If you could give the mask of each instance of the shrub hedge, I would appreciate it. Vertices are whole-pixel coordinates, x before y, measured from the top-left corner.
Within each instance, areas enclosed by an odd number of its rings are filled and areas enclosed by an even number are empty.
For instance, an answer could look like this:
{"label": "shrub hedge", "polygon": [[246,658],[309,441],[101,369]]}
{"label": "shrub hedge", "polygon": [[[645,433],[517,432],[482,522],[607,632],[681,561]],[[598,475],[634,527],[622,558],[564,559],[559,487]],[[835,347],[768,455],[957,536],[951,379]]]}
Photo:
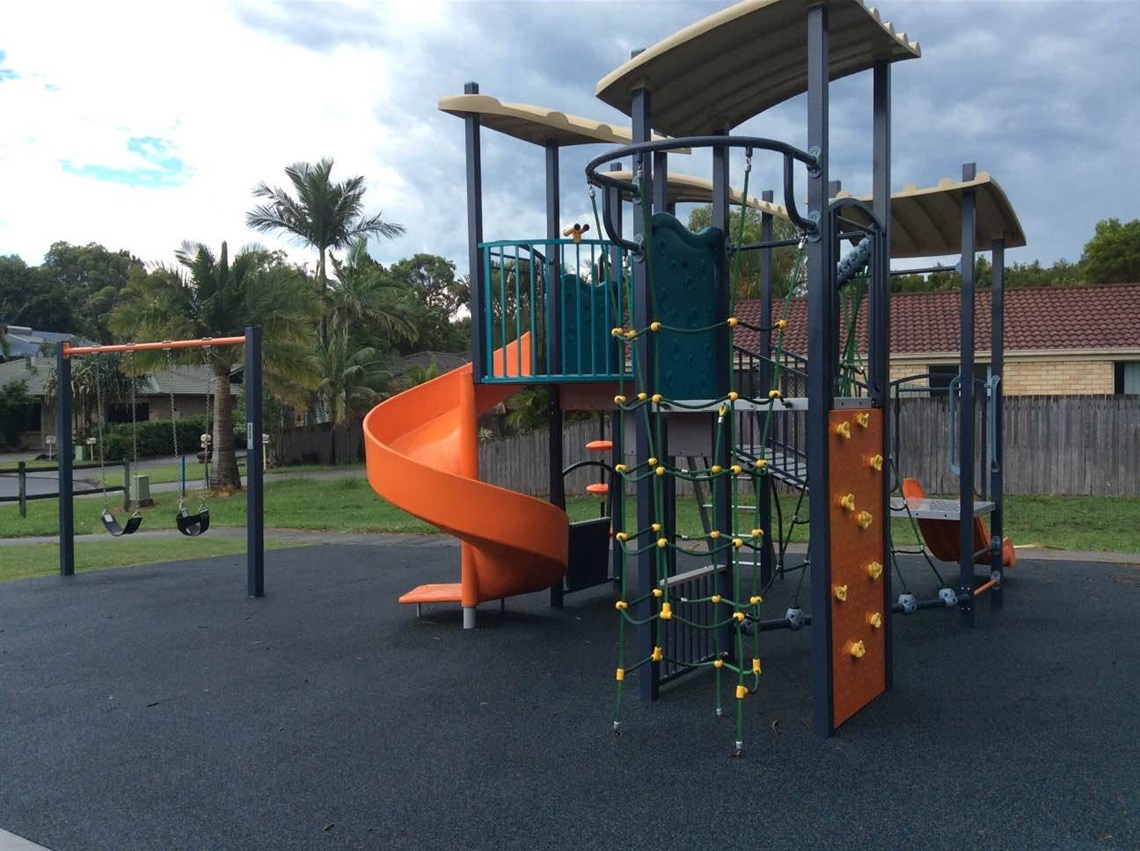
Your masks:
{"label": "shrub hedge", "polygon": [[[170,420],[139,422],[134,426],[137,430],[138,459],[174,455],[174,439]],[[116,462],[132,458],[132,425],[128,423],[104,426],[105,458],[106,462]],[[200,436],[207,428],[205,415],[176,419],[173,424],[177,434],[178,454],[196,454],[201,450]],[[245,448],[246,444],[244,424],[240,427],[235,423],[235,445],[239,448]],[[93,427],[84,437],[98,437],[98,431]]]}

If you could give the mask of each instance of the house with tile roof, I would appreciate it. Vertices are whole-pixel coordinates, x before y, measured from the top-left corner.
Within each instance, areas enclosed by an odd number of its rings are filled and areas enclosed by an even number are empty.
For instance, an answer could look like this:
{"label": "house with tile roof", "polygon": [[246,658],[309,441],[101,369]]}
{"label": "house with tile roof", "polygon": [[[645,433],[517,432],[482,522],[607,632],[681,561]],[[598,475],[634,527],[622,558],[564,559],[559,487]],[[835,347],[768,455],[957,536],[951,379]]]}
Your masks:
{"label": "house with tile roof", "polygon": [[[1007,289],[1005,295],[1003,394],[1008,395],[1099,395],[1140,394],[1140,283]],[[892,293],[890,330],[891,380],[928,373],[930,386],[943,387],[958,372],[960,300],[959,291]],[[990,356],[991,326],[990,299],[979,296],[975,306],[975,343],[979,377],[984,379]],[[789,322],[783,346],[790,353],[807,352],[806,299],[793,297],[789,306]],[[759,301],[737,302],[737,315],[746,322],[762,325]],[[858,351],[867,353],[866,303],[859,313],[856,330]],[[751,351],[759,351],[758,333],[740,329],[735,337],[738,345]],[[772,319],[778,319],[784,303],[774,303]]]}

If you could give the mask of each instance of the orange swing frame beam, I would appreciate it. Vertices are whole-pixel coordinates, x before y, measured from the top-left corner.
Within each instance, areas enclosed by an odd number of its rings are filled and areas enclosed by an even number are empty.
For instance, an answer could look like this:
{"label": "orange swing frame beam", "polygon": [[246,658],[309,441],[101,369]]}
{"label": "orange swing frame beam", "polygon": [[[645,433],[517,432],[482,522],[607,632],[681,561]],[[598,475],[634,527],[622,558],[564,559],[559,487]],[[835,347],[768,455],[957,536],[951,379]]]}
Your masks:
{"label": "orange swing frame beam", "polygon": [[253,598],[264,597],[264,512],[262,455],[256,449],[260,444],[263,426],[262,379],[262,332],[260,328],[246,327],[245,335],[94,346],[72,346],[65,340],[57,349],[57,385],[59,389],[56,416],[56,435],[59,448],[59,506],[60,576],[73,576],[75,571],[74,538],[74,517],[71,445],[73,441],[71,385],[71,359],[76,356],[138,351],[185,349],[235,345],[245,345],[245,372],[247,445],[255,450],[246,454],[247,532],[247,596]]}

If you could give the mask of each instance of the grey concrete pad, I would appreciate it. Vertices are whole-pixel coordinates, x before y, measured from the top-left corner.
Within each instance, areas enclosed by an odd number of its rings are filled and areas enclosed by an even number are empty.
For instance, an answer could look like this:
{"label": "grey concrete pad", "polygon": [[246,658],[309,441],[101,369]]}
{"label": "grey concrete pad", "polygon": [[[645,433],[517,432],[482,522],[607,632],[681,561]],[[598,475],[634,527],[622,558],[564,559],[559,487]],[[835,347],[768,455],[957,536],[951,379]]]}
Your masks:
{"label": "grey concrete pad", "polygon": [[4,830],[0,829],[0,851],[49,851],[51,850]]}
{"label": "grey concrete pad", "polygon": [[[975,629],[963,629],[952,609],[895,619],[895,687],[825,741],[810,734],[810,632],[762,634],[762,692],[745,701],[745,757],[731,760],[732,723],[713,714],[713,679],[704,673],[666,689],[661,702],[644,704],[627,691],[620,738],[612,733],[617,619],[608,587],[572,595],[565,610],[551,610],[543,593],[480,609],[480,629],[463,632],[455,607],[432,607],[422,622],[395,597],[417,583],[456,579],[458,552],[445,546],[329,546],[269,552],[266,599],[245,600],[242,557],[34,579],[0,585],[0,815],[7,829],[58,851],[157,849],[488,849],[941,848],[1130,849],[1140,846],[1140,747],[1138,737],[1140,571],[1131,567],[1023,560],[1006,584],[1004,609],[992,612],[983,597]],[[937,590],[924,565],[907,565],[907,580],[922,597]],[[796,583],[790,579],[774,587],[765,604],[776,614],[791,600]]]}

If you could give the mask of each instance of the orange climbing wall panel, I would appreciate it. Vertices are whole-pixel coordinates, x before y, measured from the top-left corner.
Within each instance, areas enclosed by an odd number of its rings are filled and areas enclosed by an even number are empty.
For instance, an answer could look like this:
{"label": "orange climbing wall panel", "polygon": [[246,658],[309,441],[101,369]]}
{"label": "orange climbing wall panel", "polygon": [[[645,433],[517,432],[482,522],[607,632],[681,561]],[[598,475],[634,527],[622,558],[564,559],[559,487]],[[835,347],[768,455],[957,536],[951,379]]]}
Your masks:
{"label": "orange climbing wall panel", "polygon": [[885,620],[891,615],[885,599],[883,572],[886,568],[882,524],[890,519],[881,515],[886,466],[882,458],[882,418],[880,410],[833,410],[829,417],[830,526],[832,647],[833,727],[838,727],[885,690],[886,676]]}

